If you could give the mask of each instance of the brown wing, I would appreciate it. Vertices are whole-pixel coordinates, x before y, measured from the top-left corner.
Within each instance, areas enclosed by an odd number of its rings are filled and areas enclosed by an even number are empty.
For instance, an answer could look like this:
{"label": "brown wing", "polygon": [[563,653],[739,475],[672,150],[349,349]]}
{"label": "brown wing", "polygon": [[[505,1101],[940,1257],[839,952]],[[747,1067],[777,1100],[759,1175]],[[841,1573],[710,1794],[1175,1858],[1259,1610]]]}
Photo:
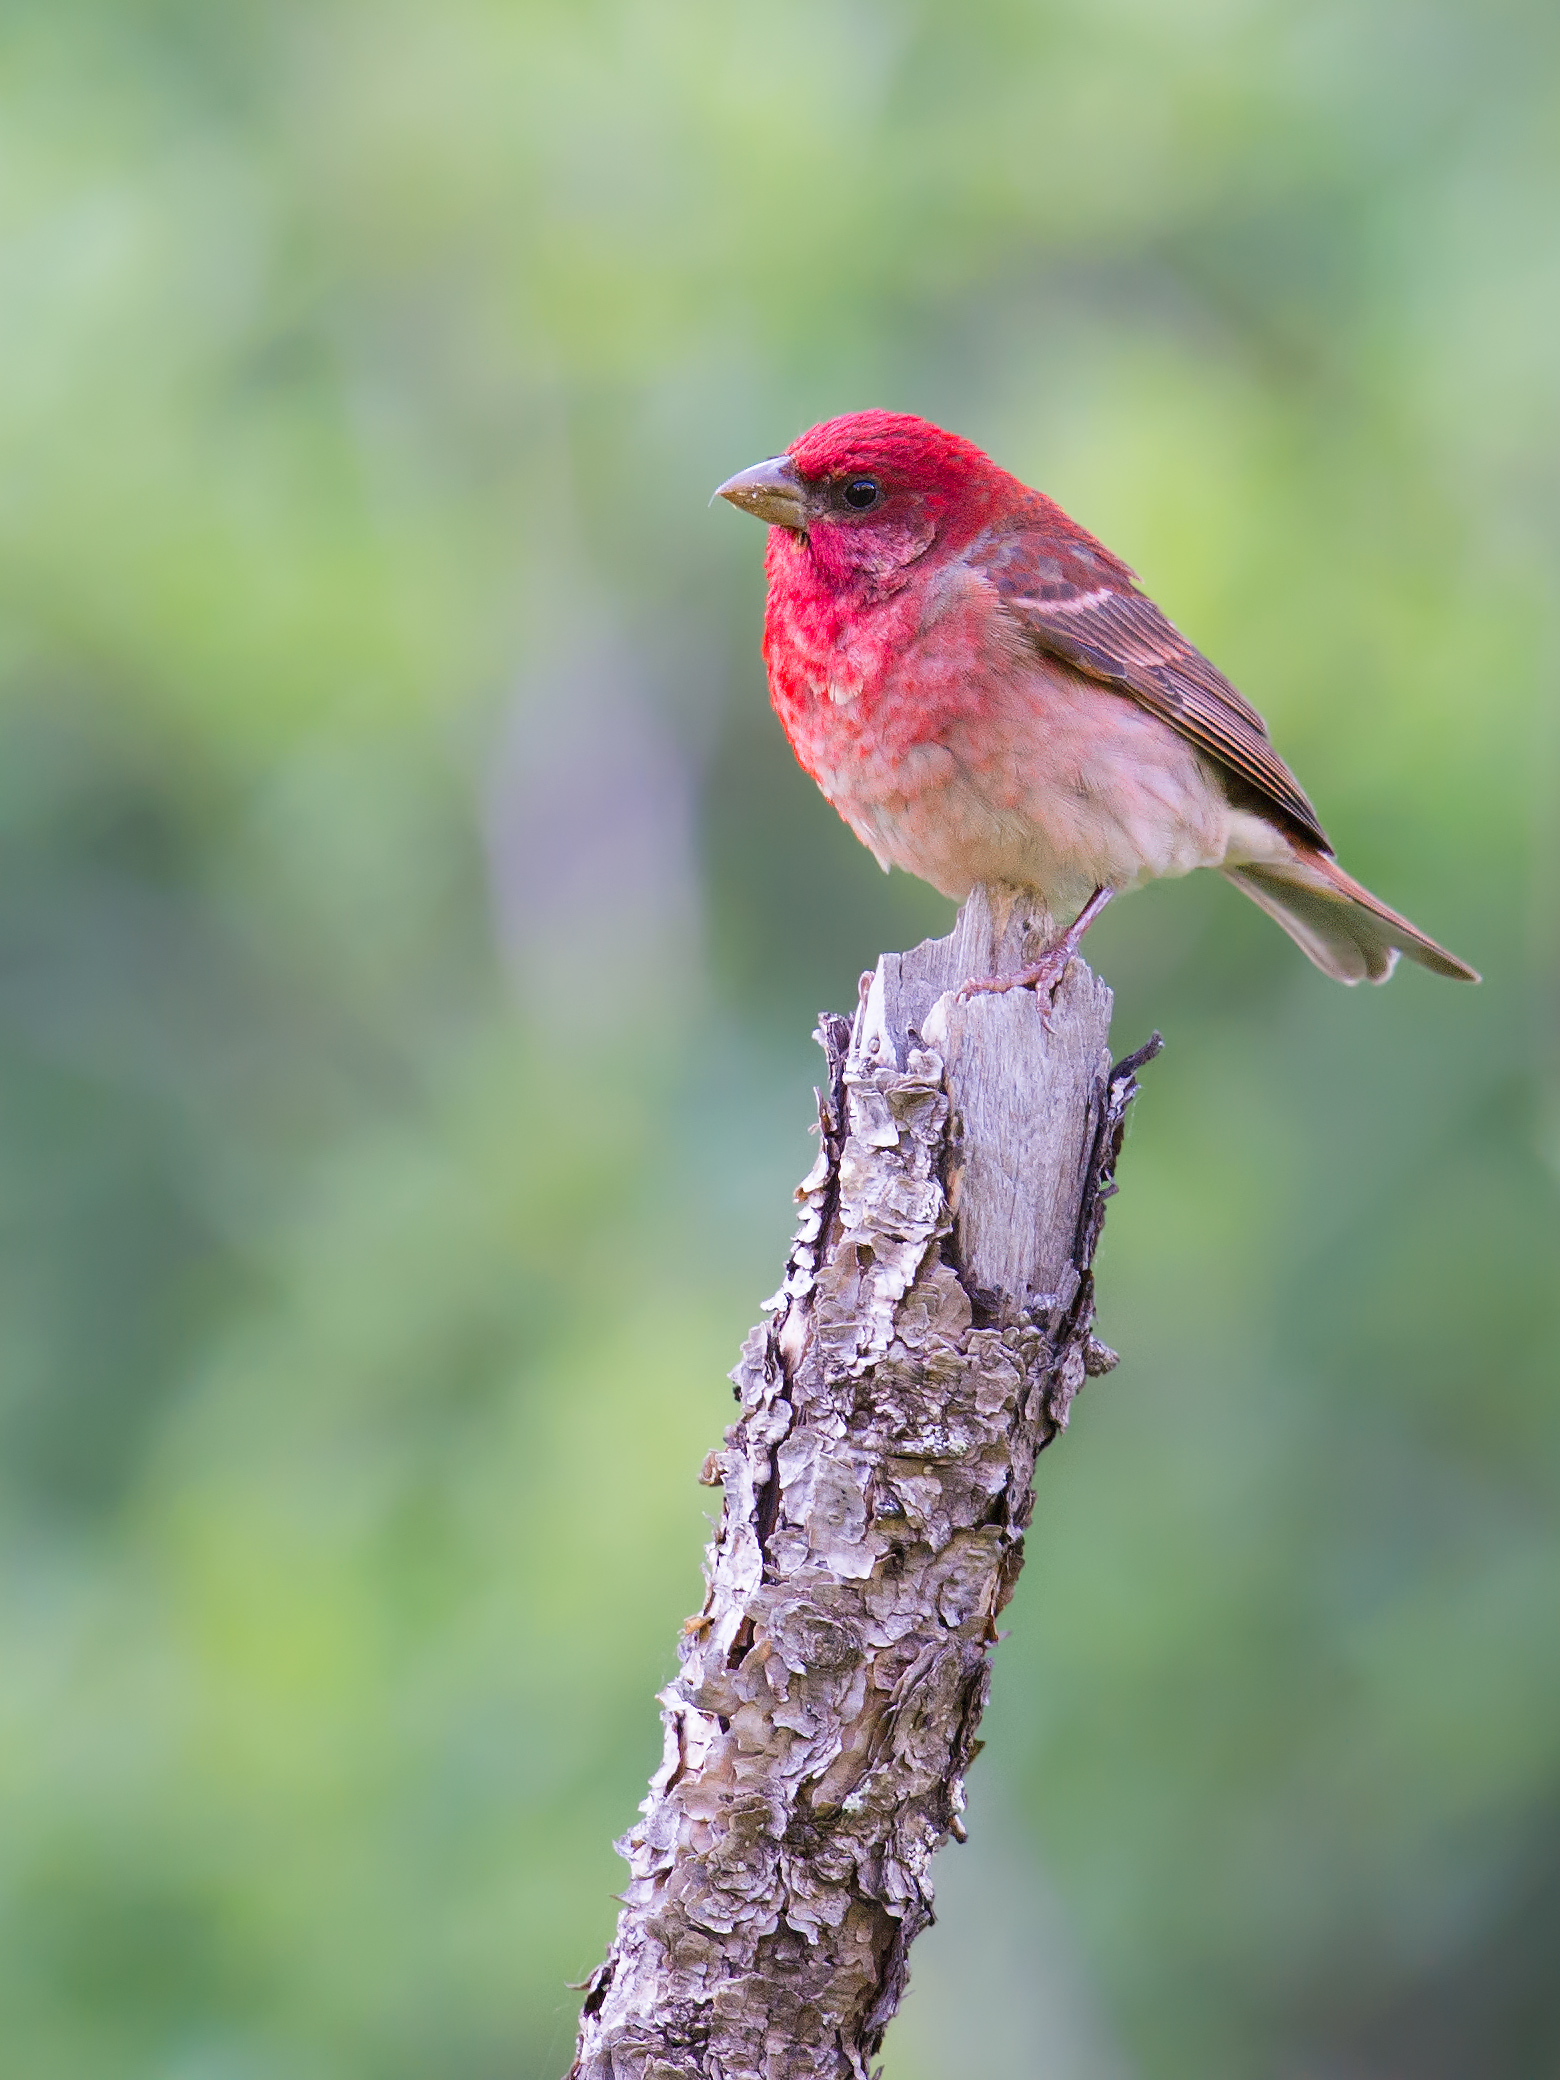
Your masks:
{"label": "brown wing", "polygon": [[1087,675],[1123,691],[1245,781],[1314,844],[1332,850],[1309,799],[1269,743],[1264,719],[1134,584],[1129,570],[1099,545],[1039,527],[1005,535],[981,561],[1004,602],[1037,644]]}

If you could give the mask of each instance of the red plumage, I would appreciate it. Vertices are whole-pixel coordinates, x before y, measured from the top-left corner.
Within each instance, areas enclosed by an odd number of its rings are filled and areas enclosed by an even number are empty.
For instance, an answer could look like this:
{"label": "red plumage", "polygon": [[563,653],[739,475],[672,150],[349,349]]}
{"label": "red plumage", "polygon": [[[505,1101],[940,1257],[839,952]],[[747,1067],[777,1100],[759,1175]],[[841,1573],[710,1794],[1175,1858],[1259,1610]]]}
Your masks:
{"label": "red plumage", "polygon": [[914,417],[873,411],[832,420],[803,435],[784,456],[733,477],[720,494],[771,523],[764,652],[773,704],[800,762],[883,866],[901,865],[957,899],[982,880],[1037,888],[1056,912],[1096,914],[1109,894],[1205,865],[1220,868],[1283,926],[1317,965],[1342,981],[1385,980],[1400,951],[1439,973],[1477,980],[1467,967],[1341,872],[1310,802],[1270,745],[1262,718],[1141,592],[1130,569],[1047,498],[997,466],[971,443]]}

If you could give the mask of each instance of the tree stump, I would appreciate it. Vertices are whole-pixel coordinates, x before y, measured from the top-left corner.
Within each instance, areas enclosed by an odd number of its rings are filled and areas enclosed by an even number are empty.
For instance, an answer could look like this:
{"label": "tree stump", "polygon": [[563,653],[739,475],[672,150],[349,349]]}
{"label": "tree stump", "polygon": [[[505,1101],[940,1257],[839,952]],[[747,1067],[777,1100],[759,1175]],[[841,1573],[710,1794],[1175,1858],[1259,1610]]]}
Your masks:
{"label": "tree stump", "polygon": [[804,1209],[782,1283],[732,1374],[742,1411],[703,1475],[725,1489],[723,1514],[707,1555],[705,1606],[684,1628],[680,1675],[661,1695],[666,1749],[638,1822],[618,1846],[632,1868],[612,1950],[586,1987],[573,2080],[864,2080],[906,1986],[910,1943],[932,1917],[931,1858],[949,1833],[963,1839],[964,1775],[976,1752],[997,1620],[1021,1569],[1036,1455],[1061,1432],[1082,1381],[1116,1361],[1093,1337],[1092,1262],[1137,1069],[1159,1039],[1113,1071],[1107,1045],[1112,995],[1081,960],[1070,964],[1045,1022],[1030,990],[958,1000],[964,980],[1015,971],[1044,948],[1053,927],[1030,891],[976,889],[948,937],[881,960],[852,1022],[826,1013],[817,1032],[828,1061],[817,1162],[796,1193]]}

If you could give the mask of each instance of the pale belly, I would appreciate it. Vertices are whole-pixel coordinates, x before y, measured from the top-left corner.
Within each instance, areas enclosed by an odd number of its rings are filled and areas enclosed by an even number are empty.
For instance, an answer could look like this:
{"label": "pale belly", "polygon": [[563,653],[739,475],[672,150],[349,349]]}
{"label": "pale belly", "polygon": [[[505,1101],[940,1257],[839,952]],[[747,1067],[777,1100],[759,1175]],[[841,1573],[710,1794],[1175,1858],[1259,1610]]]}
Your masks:
{"label": "pale belly", "polygon": [[1003,881],[1036,888],[1057,915],[1071,915],[1098,885],[1124,892],[1152,879],[1179,876],[1201,867],[1288,856],[1288,842],[1266,822],[1231,805],[1216,768],[1180,735],[1123,695],[1042,663],[987,691],[985,712],[952,716],[931,739],[912,744],[891,761],[857,741],[817,776],[825,794],[884,866],[898,865],[960,901],[978,881]]}

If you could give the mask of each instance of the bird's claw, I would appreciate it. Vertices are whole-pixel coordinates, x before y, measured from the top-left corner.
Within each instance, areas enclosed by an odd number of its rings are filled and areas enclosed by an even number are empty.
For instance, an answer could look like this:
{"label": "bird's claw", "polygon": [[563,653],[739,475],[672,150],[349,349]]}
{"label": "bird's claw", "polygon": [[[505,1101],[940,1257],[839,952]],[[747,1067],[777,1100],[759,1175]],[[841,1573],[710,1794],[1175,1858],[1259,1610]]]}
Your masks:
{"label": "bird's claw", "polygon": [[965,982],[957,992],[957,1001],[966,1002],[978,994],[1002,994],[1017,988],[1033,989],[1043,1026],[1048,1033],[1052,1030],[1050,1013],[1052,998],[1075,954],[1075,948],[1064,944],[1050,949],[1035,962],[1012,976],[973,978]]}
{"label": "bird's claw", "polygon": [[1013,976],[972,979],[960,987],[957,1000],[965,1001],[977,993],[1002,993],[1014,988],[1034,989],[1044,1029],[1051,1033],[1050,1008],[1054,993],[1079,950],[1084,934],[1112,898],[1113,890],[1106,884],[1096,887],[1088,902],[1062,936],[1032,963]]}

